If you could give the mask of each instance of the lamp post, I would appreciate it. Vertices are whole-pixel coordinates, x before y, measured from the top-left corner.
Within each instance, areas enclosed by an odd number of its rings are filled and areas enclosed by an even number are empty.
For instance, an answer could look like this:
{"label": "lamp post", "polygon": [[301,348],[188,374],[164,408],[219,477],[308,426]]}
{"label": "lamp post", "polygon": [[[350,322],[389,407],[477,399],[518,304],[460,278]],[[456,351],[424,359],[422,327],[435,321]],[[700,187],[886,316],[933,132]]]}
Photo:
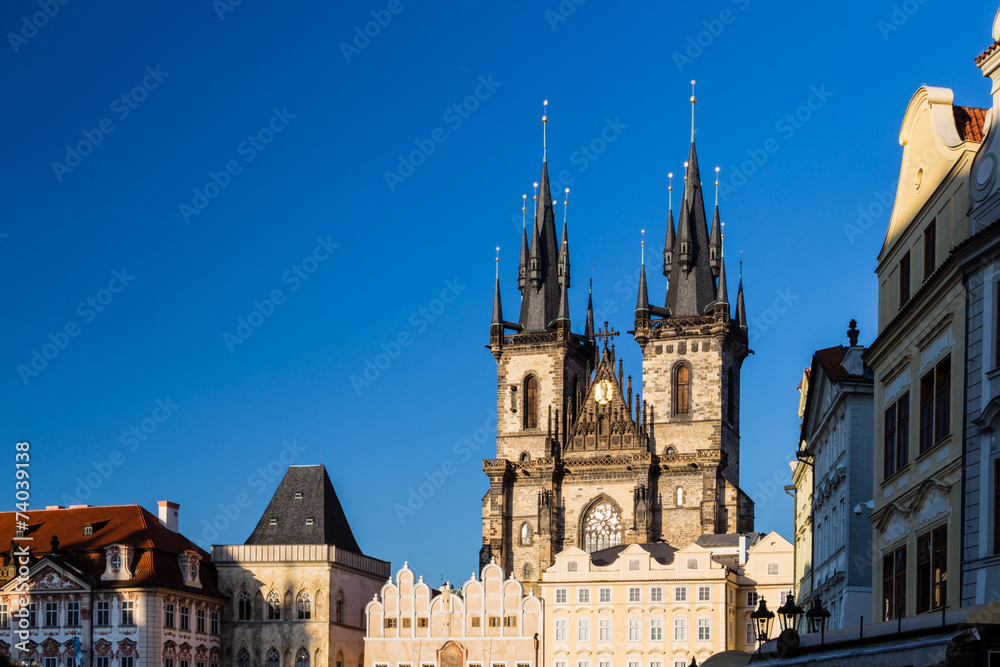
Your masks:
{"label": "lamp post", "polygon": [[794,602],[793,594],[789,593],[783,606],[779,607],[777,611],[783,631],[797,629],[799,620],[805,611]]}
{"label": "lamp post", "polygon": [[821,633],[821,644],[825,637],[825,630],[826,620],[831,616],[830,612],[823,607],[820,598],[817,596],[813,598],[811,608],[805,613],[808,620],[809,628],[811,633],[818,631]]}
{"label": "lamp post", "polygon": [[761,646],[768,641],[771,628],[775,614],[771,611],[767,609],[765,598],[760,598],[758,609],[751,613],[750,616],[754,623],[756,628],[758,645]]}

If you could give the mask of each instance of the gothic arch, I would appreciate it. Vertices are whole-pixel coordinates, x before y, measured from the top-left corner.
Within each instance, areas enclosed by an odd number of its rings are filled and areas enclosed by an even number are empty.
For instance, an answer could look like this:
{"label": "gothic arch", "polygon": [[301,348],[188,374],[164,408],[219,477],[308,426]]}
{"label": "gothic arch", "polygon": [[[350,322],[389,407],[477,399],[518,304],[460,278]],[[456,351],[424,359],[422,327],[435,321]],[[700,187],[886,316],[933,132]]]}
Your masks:
{"label": "gothic arch", "polygon": [[345,622],[345,597],[342,589],[338,589],[335,600],[335,621],[342,624]]}
{"label": "gothic arch", "polygon": [[615,500],[606,494],[602,493],[585,505],[580,516],[578,532],[578,546],[588,553],[610,547],[622,544],[624,533],[624,516],[621,508]]}
{"label": "gothic arch", "polygon": [[266,655],[265,662],[265,667],[280,667],[280,659],[279,654],[276,648],[272,646],[268,651]]}
{"label": "gothic arch", "polygon": [[236,662],[236,667],[250,667],[250,655],[245,647],[241,647],[241,648],[237,655]]}
{"label": "gothic arch", "polygon": [[675,492],[675,507],[684,507],[684,490],[682,486],[677,486]]}
{"label": "gothic arch", "polygon": [[251,599],[245,588],[242,588],[238,596],[237,603],[237,620],[252,620],[252,608]]}
{"label": "gothic arch", "polygon": [[539,382],[537,374],[533,372],[529,372],[525,376],[522,383],[523,391],[522,427],[524,430],[537,429],[539,421],[538,415],[539,405]]}
{"label": "gothic arch", "polygon": [[311,620],[311,605],[309,595],[307,591],[303,590],[296,596],[296,614],[295,618],[298,620]]}
{"label": "gothic arch", "polygon": [[304,647],[299,649],[296,655],[295,660],[295,667],[310,667],[310,660],[309,653]]}
{"label": "gothic arch", "polygon": [[520,537],[519,541],[522,546],[528,546],[532,544],[532,530],[529,522],[525,521],[521,525],[519,533]]}
{"label": "gothic arch", "polygon": [[290,590],[286,590],[284,597],[284,616],[285,620],[293,620],[292,595]]}
{"label": "gothic arch", "polygon": [[265,617],[263,611],[263,597],[259,589],[254,593],[254,614],[253,618],[257,620],[263,620]]}
{"label": "gothic arch", "polygon": [[281,602],[276,591],[271,590],[269,593],[266,600],[267,610],[267,620],[281,620]]}
{"label": "gothic arch", "polygon": [[671,370],[671,407],[673,416],[688,415],[692,412],[693,369],[688,361],[678,361]]}

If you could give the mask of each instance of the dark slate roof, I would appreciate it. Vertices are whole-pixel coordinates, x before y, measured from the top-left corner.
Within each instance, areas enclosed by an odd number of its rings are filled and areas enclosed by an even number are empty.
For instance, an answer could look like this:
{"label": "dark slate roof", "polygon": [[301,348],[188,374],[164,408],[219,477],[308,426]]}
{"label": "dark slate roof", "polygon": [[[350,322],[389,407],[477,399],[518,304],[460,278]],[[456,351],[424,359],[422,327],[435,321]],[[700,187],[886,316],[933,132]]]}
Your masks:
{"label": "dark slate roof", "polygon": [[[215,571],[206,552],[181,534],[169,530],[150,512],[138,505],[86,506],[30,511],[26,536],[31,538],[30,546],[33,557],[45,557],[71,571],[85,573],[97,588],[117,588],[141,586],[158,586],[222,597],[217,588]],[[106,567],[105,547],[116,544],[128,544],[135,548],[134,575],[131,579],[119,581],[100,581]],[[186,586],[178,562],[178,554],[185,551],[195,552],[200,560],[199,577],[203,588]],[[0,544],[13,544],[16,514],[12,512],[0,512]],[[92,535],[84,535],[84,525],[92,525]],[[57,552],[53,553],[53,536],[58,540]]]}
{"label": "dark slate roof", "polygon": [[[666,543],[648,543],[638,545],[647,552],[659,563],[665,565],[672,562],[677,549]],[[592,563],[597,566],[605,566],[610,565],[617,561],[619,556],[629,545],[620,545],[593,552],[590,554]]]}
{"label": "dark slate roof", "polygon": [[560,296],[560,287],[558,281],[558,248],[547,163],[543,161],[543,167],[535,213],[531,248],[528,256],[537,256],[541,261],[541,282],[537,287],[528,279],[523,291],[519,322],[524,328],[524,332],[542,332],[548,330],[548,325],[557,318]]}
{"label": "dark slate roof", "polygon": [[[692,141],[687,170],[687,177],[673,256],[673,264],[668,283],[666,306],[674,317],[701,316],[708,305],[716,300],[716,287],[709,260],[709,247],[708,226],[704,205],[702,187],[695,146]],[[679,258],[680,241],[686,236],[693,245],[693,267],[686,271],[680,269]]]}
{"label": "dark slate roof", "polygon": [[[362,553],[357,543],[331,481],[323,465],[294,465],[289,468],[270,501],[257,526],[245,543],[249,545],[302,544],[329,544],[358,554]],[[312,525],[307,525],[307,519],[312,519]],[[277,520],[275,525],[271,525],[271,519]],[[298,500],[295,494],[301,494]]]}

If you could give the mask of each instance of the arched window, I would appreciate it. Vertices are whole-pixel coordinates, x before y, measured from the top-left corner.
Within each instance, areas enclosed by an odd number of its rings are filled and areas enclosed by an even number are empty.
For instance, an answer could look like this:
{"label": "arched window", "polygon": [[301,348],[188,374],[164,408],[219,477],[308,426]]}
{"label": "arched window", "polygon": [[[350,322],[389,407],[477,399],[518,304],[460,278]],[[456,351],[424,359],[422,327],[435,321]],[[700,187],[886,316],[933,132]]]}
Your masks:
{"label": "arched window", "polygon": [[529,462],[530,460],[530,454],[527,452],[522,452],[520,456],[520,461],[523,462]]}
{"label": "arched window", "polygon": [[675,450],[672,446],[668,446],[665,451],[665,455],[668,456],[672,456],[675,454]]}
{"label": "arched window", "polygon": [[683,487],[677,487],[676,492],[676,507],[683,507],[684,497]]}
{"label": "arched window", "polygon": [[584,550],[588,552],[592,552],[611,547],[621,545],[622,527],[621,517],[608,501],[601,501],[593,506],[587,514],[583,522]]}
{"label": "arched window", "polygon": [[246,649],[241,649],[237,657],[237,667],[250,667],[250,658],[249,654]]}
{"label": "arched window", "polygon": [[597,435],[601,436],[605,435],[605,418],[603,415],[599,415],[597,421]]}
{"label": "arched window", "polygon": [[735,404],[736,390],[734,378],[734,372],[732,367],[729,367],[727,374],[727,420],[731,425],[735,425]]}
{"label": "arched window", "polygon": [[[311,608],[309,596],[307,592],[303,591],[297,596],[296,603],[297,620],[309,620],[311,617]],[[308,653],[306,659],[308,663]]]}
{"label": "arched window", "polygon": [[263,596],[259,590],[255,592],[254,599],[254,618],[261,621],[264,617],[263,606]]}
{"label": "arched window", "polygon": [[530,525],[528,522],[524,522],[521,527],[520,541],[521,545],[531,545],[532,541],[532,530]]}
{"label": "arched window", "polygon": [[344,660],[343,653],[339,650],[337,655],[336,662],[336,667],[344,667]]}
{"label": "arched window", "polygon": [[675,372],[674,381],[674,415],[685,415],[689,413],[690,405],[690,368],[685,365],[680,365]]}
{"label": "arched window", "polygon": [[281,604],[278,595],[275,591],[271,591],[267,598],[267,620],[281,620]]}
{"label": "arched window", "polygon": [[309,667],[310,663],[310,659],[308,651],[302,648],[297,652],[296,658],[295,667]]}
{"label": "arched window", "polygon": [[526,429],[534,429],[538,427],[538,382],[536,376],[530,375],[524,380],[524,406],[523,427]]}
{"label": "arched window", "polygon": [[530,580],[533,574],[533,571],[530,563],[525,562],[522,569],[522,579],[526,580]]}
{"label": "arched window", "polygon": [[279,655],[276,649],[273,646],[268,652],[266,656],[265,663],[265,667],[280,667]]}
{"label": "arched window", "polygon": [[[292,620],[293,617],[292,600],[291,592],[287,590],[284,596],[284,618],[287,620]],[[288,660],[286,660],[286,667],[287,665]]]}
{"label": "arched window", "polygon": [[245,589],[240,592],[238,599],[238,620],[245,621],[252,620],[252,613],[251,598]]}
{"label": "arched window", "polygon": [[343,591],[339,589],[335,604],[335,617],[337,623],[344,623],[344,613],[345,601]]}

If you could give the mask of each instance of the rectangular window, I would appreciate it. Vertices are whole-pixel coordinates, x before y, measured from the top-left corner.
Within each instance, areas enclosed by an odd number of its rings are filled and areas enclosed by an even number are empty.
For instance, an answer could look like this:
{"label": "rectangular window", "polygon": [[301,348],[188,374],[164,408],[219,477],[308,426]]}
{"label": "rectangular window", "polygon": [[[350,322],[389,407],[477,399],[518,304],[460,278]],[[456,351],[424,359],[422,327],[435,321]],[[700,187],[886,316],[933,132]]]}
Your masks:
{"label": "rectangular window", "polygon": [[590,641],[591,635],[591,626],[590,619],[578,619],[578,626],[577,641]]}
{"label": "rectangular window", "polygon": [[935,444],[950,434],[950,367],[951,361],[949,356],[941,362],[921,379],[920,441],[919,442],[920,454],[926,452]]}
{"label": "rectangular window", "polygon": [[135,601],[123,600],[121,606],[120,625],[129,626],[135,625],[134,613],[135,607]]}
{"label": "rectangular window", "polygon": [[910,298],[910,255],[908,251],[901,259],[899,263],[899,303],[900,307]]}
{"label": "rectangular window", "polygon": [[190,630],[190,608],[187,606],[181,606],[180,611],[180,630]]}
{"label": "rectangular window", "polygon": [[933,273],[936,266],[936,221],[933,219],[924,232],[924,281]]}
{"label": "rectangular window", "polygon": [[488,619],[489,627],[494,628],[500,627],[500,618],[496,616],[489,616]]}
{"label": "rectangular window", "polygon": [[590,603],[590,594],[591,592],[589,588],[581,588],[577,590],[578,594],[578,603],[583,604]]}
{"label": "rectangular window", "polygon": [[563,588],[557,588],[555,591],[555,604],[566,604],[568,599],[567,589]]}
{"label": "rectangular window", "polygon": [[612,603],[612,588],[599,588],[599,603]]}
{"label": "rectangular window", "polygon": [[747,602],[746,606],[754,608],[758,606],[759,598],[758,592],[754,591],[748,591],[746,595]]}
{"label": "rectangular window", "polygon": [[659,618],[650,619],[650,641],[662,641],[663,637],[663,619]]}
{"label": "rectangular window", "polygon": [[674,602],[687,602],[687,586],[674,586]]}
{"label": "rectangular window", "polygon": [[698,586],[698,602],[707,602],[711,601],[711,586]]}
{"label": "rectangular window", "polygon": [[220,618],[218,612],[214,611],[210,613],[210,634],[214,635],[218,635],[220,631],[219,624]]}
{"label": "rectangular window", "polygon": [[555,642],[564,642],[568,641],[568,623],[567,619],[556,619],[555,624]]}
{"label": "rectangular window", "polygon": [[[94,667],[109,667],[110,658],[107,655],[102,657],[96,657],[94,660]],[[173,667],[173,659],[165,659],[165,667]]]}
{"label": "rectangular window", "polygon": [[640,667],[641,663],[638,661],[631,660],[627,662],[627,667]]}
{"label": "rectangular window", "polygon": [[43,667],[57,667],[57,658],[53,657],[43,657]]}
{"label": "rectangular window", "polygon": [[180,667],[189,667],[189,660],[182,660],[184,659],[180,660]]}
{"label": "rectangular window", "polygon": [[201,633],[205,633],[206,625],[205,610],[199,608],[196,612],[196,631]]}
{"label": "rectangular window", "polygon": [[411,619],[409,618],[405,618],[401,619],[402,623],[402,628],[410,628],[411,626]]}
{"label": "rectangular window", "polygon": [[0,603],[0,628],[5,628],[8,623],[8,605],[5,603]]}
{"label": "rectangular window", "polygon": [[58,605],[54,602],[47,602],[45,605],[45,627],[53,627],[58,626]]}
{"label": "rectangular window", "polygon": [[756,637],[754,628],[754,624],[751,622],[747,622],[745,628],[745,646],[752,647],[756,642]]}
{"label": "rectangular window", "polygon": [[397,628],[397,618],[384,618],[384,628],[389,629]]}
{"label": "rectangular window", "polygon": [[504,627],[512,628],[517,626],[517,616],[504,616]]}
{"label": "rectangular window", "polygon": [[612,619],[608,618],[601,618],[599,621],[599,641],[604,642],[612,642]]}
{"label": "rectangular window", "polygon": [[641,587],[629,587],[629,603],[636,603],[641,602]]}
{"label": "rectangular window", "polygon": [[711,618],[698,618],[698,641],[711,641]]}
{"label": "rectangular window", "polygon": [[651,660],[649,663],[649,667],[662,667],[662,662],[658,660]]}
{"label": "rectangular window", "polygon": [[66,625],[73,627],[80,626],[80,602],[67,602],[67,610]]}
{"label": "rectangular window", "polygon": [[175,620],[174,617],[174,604],[170,603],[165,604],[164,619],[164,626],[170,628],[174,627]]}
{"label": "rectangular window", "polygon": [[[134,658],[131,656],[122,656],[119,660],[120,667],[134,667]],[[204,667],[204,663],[198,663],[198,667]]]}
{"label": "rectangular window", "polygon": [[630,558],[628,563],[628,567],[629,571],[636,571],[640,570],[640,558]]}
{"label": "rectangular window", "polygon": [[687,618],[683,618],[675,617],[673,620],[673,636],[675,641],[687,641],[688,637],[688,623]]}
{"label": "rectangular window", "polygon": [[96,604],[96,613],[95,624],[99,626],[106,626],[110,625],[110,603],[107,601],[98,601]]}
{"label": "rectangular window", "polygon": [[628,641],[633,642],[641,641],[641,618],[631,617],[628,620]]}
{"label": "rectangular window", "polygon": [[598,662],[598,667],[612,667],[612,661],[608,660],[602,660]]}
{"label": "rectangular window", "polygon": [[477,628],[481,627],[481,621],[480,617],[473,617],[471,620],[471,625],[473,628]]}
{"label": "rectangular window", "polygon": [[66,661],[66,667],[77,667],[76,663],[75,658],[71,656],[67,656]]}
{"label": "rectangular window", "polygon": [[663,588],[658,586],[650,588],[650,602],[663,602]]}
{"label": "rectangular window", "polygon": [[420,628],[427,628],[428,626],[428,618],[424,617],[419,617],[417,620],[417,627]]}
{"label": "rectangular window", "polygon": [[590,663],[589,660],[578,660],[577,667],[590,667]]}
{"label": "rectangular window", "polygon": [[906,571],[906,548],[902,547],[896,550],[883,555],[883,600],[882,604],[884,620],[892,620],[905,616],[906,591],[905,587]]}
{"label": "rectangular window", "polygon": [[917,538],[917,614],[940,608],[946,604],[947,558],[946,527],[942,526]]}

